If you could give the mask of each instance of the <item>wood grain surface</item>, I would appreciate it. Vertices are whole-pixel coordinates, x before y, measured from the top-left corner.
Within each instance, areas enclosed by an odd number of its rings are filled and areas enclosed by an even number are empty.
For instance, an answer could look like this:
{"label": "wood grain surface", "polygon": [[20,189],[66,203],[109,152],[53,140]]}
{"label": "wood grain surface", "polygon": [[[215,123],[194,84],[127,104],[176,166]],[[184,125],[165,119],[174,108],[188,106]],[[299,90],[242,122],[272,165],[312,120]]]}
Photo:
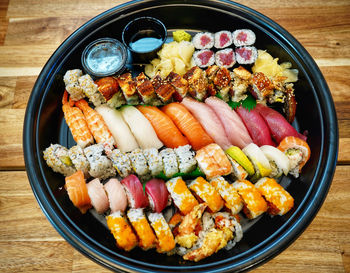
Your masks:
{"label": "wood grain surface", "polygon": [[[22,129],[26,105],[35,81],[43,66],[54,51],[71,33],[88,20],[102,12],[126,1],[58,0],[0,0],[0,200],[0,272],[109,272],[79,253],[60,236],[45,217],[33,195],[25,171],[22,147]],[[257,10],[274,20],[295,36],[314,58],[326,79],[332,94],[337,113],[339,129],[339,152],[336,171],[331,188],[324,204],[314,220],[302,235],[280,255],[252,272],[350,272],[350,189],[349,184],[350,168],[350,0],[307,0],[299,1],[281,0],[277,1],[267,0],[237,1]]]}

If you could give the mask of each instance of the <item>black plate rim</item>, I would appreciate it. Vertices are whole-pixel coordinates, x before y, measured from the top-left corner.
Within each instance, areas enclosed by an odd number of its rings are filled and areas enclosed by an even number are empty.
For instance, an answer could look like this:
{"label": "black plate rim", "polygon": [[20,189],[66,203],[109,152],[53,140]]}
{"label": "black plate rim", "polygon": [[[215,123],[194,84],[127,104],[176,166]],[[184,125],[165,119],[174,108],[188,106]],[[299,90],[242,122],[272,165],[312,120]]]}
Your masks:
{"label": "black plate rim", "polygon": [[[322,143],[323,145],[325,140],[329,140],[329,146],[322,148],[322,155],[327,154],[322,158],[325,165],[323,171],[318,173],[318,176],[314,178],[320,180],[318,189],[314,195],[318,197],[310,201],[305,199],[303,203],[310,202],[303,212],[301,219],[293,225],[293,229],[289,228],[285,231],[281,231],[280,239],[273,244],[270,244],[264,253],[259,253],[252,257],[237,263],[222,264],[218,267],[209,265],[205,265],[206,269],[201,266],[182,267],[182,269],[197,269],[210,272],[220,271],[221,272],[233,269],[240,271],[250,269],[272,258],[290,245],[302,232],[311,222],[320,208],[325,198],[330,186],[333,176],[335,168],[338,150],[338,130],[334,105],[327,85],[319,69],[314,61],[304,48],[284,29],[267,17],[251,9],[239,4],[224,0],[220,1],[209,1],[201,1],[201,5],[208,5],[223,8],[223,4],[227,8],[229,7],[241,9],[260,18],[264,23],[273,32],[277,31],[288,44],[293,40],[293,45],[296,51],[303,55],[305,64],[311,70],[313,75],[317,75],[315,84],[321,90],[325,90],[320,95],[318,109],[321,113],[323,129],[324,134]],[[32,133],[32,129],[38,126],[37,122],[38,118],[37,113],[37,102],[42,100],[42,93],[40,93],[45,86],[46,82],[54,72],[53,69],[59,55],[70,47],[67,45],[81,32],[84,26],[100,20],[104,20],[110,14],[131,6],[159,4],[159,1],[147,0],[149,1],[133,1],[120,5],[105,12],[92,19],[76,31],[62,43],[49,60],[38,77],[29,100],[26,112],[23,133],[23,142],[25,161],[28,176],[32,189],[37,200],[44,213],[51,223],[62,236],[77,249],[85,255],[110,269],[117,270],[115,260],[108,256],[103,254],[97,257],[93,245],[82,241],[87,238],[82,238],[80,234],[76,233],[73,237],[71,227],[61,220],[65,218],[48,198],[48,192],[37,183],[41,178],[37,173],[41,173],[35,163],[38,162],[38,154],[33,154],[33,150],[37,150],[38,145],[37,141],[37,132]],[[136,265],[130,265],[122,261],[117,264],[119,269],[130,270],[136,270],[140,272],[146,272],[150,269],[154,272],[155,268],[148,268],[144,271]],[[183,4],[194,3],[194,1],[168,1],[169,4],[181,2]],[[300,209],[304,206],[300,205]]]}

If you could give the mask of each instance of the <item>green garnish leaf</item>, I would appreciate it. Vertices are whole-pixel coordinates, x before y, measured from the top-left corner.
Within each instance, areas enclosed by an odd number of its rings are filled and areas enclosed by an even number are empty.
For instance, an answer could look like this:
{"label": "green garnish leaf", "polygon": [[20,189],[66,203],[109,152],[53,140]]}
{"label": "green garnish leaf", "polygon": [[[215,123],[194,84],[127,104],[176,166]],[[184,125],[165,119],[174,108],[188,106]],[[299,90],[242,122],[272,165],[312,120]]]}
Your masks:
{"label": "green garnish leaf", "polygon": [[218,93],[217,92],[215,96],[222,100],[224,99],[222,97],[221,94]]}
{"label": "green garnish leaf", "polygon": [[248,110],[249,111],[253,110],[256,106],[256,101],[254,97],[250,94],[248,94],[248,97],[242,101],[242,106]]}
{"label": "green garnish leaf", "polygon": [[228,103],[229,106],[234,110],[240,106],[241,105],[241,101],[237,102],[233,101],[230,100]]}

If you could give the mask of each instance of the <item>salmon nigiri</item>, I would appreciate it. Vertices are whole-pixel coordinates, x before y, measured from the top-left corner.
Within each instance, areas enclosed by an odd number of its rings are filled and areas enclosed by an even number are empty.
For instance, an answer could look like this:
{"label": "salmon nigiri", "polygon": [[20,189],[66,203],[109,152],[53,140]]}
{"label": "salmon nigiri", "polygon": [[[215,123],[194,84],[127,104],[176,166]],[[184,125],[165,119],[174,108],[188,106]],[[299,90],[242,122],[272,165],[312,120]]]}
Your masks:
{"label": "salmon nigiri", "polygon": [[179,103],[174,102],[169,104],[165,106],[160,109],[168,116],[169,116],[176,126],[187,138],[194,150],[198,150],[205,146],[209,144],[214,143],[213,139],[207,134],[201,125],[184,106]]}
{"label": "salmon nigiri", "polygon": [[164,113],[161,110],[154,106],[147,106],[141,105],[136,108],[149,120],[153,127],[158,137],[163,143],[166,147],[171,148],[178,148],[179,146],[183,146],[189,144],[188,140],[182,134],[171,119]]}
{"label": "salmon nigiri", "polygon": [[79,209],[84,215],[88,209],[92,207],[91,202],[91,200],[88,194],[88,190],[85,181],[83,172],[80,170],[70,176],[65,177],[65,187],[67,191],[69,197],[75,207],[79,208]]}

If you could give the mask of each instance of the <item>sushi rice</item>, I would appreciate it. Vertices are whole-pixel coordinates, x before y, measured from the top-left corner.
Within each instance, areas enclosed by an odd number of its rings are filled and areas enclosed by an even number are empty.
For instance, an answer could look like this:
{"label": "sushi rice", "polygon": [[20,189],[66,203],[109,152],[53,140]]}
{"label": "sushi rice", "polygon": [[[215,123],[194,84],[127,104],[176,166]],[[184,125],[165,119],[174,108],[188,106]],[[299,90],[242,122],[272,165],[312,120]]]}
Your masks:
{"label": "sushi rice", "polygon": [[85,177],[87,177],[89,176],[89,172],[90,166],[89,162],[84,154],[84,152],[82,148],[78,145],[75,145],[69,149],[68,154],[72,162],[77,170],[79,170],[83,171]]}
{"label": "sushi rice", "polygon": [[162,158],[163,164],[163,170],[166,177],[171,177],[175,174],[179,172],[179,167],[176,154],[175,153],[173,149],[169,148],[165,148],[159,153]]}
{"label": "sushi rice", "polygon": [[252,30],[248,29],[238,29],[233,32],[232,35],[233,42],[236,47],[253,45],[254,44],[256,40],[256,36],[254,32]]}
{"label": "sushi rice", "polygon": [[86,74],[78,78],[78,80],[80,85],[83,90],[84,93],[89,99],[96,107],[102,104],[106,103],[106,100],[98,90],[98,87],[94,82],[90,75]]}
{"label": "sushi rice", "polygon": [[189,145],[185,145],[174,149],[175,153],[176,153],[179,165],[179,171],[182,173],[188,173],[192,171],[196,168],[197,164],[197,162],[195,158],[195,152],[191,150],[191,146]]}
{"label": "sushi rice", "polygon": [[131,163],[132,167],[134,171],[142,180],[150,178],[150,174],[146,159],[141,149],[138,148],[134,150],[127,154],[129,156]]}
{"label": "sushi rice", "polygon": [[68,176],[73,174],[77,171],[76,170],[69,156],[69,153],[67,148],[61,145],[57,144],[51,144],[48,148],[47,147],[43,153],[44,157],[44,158],[48,166],[51,167],[54,172],[57,172],[63,174],[64,176]]}
{"label": "sushi rice", "polygon": [[126,177],[133,172],[131,163],[129,158],[126,154],[122,152],[118,149],[115,149],[110,153],[108,155],[109,158],[112,162],[113,167],[117,170],[118,174],[122,177]]}
{"label": "sushi rice", "polygon": [[143,153],[147,161],[149,169],[152,175],[152,176],[156,176],[162,172],[163,170],[163,163],[162,158],[159,154],[158,150],[155,148],[149,148],[143,150]]}

